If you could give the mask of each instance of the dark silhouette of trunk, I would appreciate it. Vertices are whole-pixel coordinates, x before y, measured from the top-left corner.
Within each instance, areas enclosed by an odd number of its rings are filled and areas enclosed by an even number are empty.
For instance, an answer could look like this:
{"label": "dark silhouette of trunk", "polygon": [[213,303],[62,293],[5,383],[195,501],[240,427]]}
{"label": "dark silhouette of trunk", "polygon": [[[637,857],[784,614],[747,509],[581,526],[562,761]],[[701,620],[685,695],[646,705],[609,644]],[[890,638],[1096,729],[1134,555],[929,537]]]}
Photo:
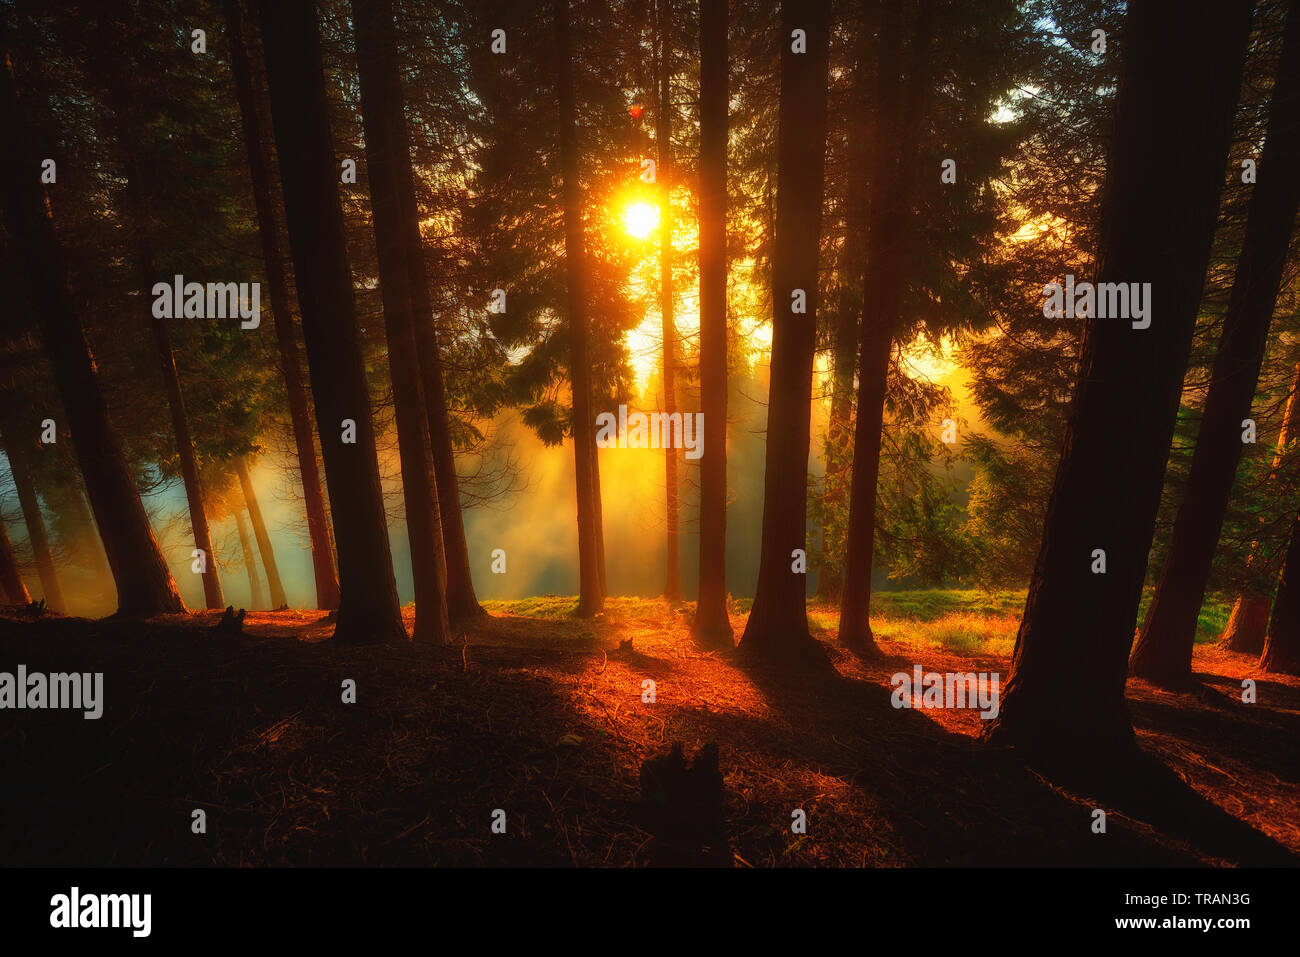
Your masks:
{"label": "dark silhouette of trunk", "polygon": [[918,144],[930,80],[931,0],[919,3],[906,94],[902,94],[898,80],[901,39],[901,3],[891,0],[881,8],[880,51],[876,140],[873,153],[867,271],[864,282],[858,370],[858,390],[844,570],[839,621],[839,641],[859,654],[873,655],[878,652],[869,624],[876,504],[884,410],[893,340],[901,319],[900,310],[905,280]]}
{"label": "dark silhouette of trunk", "polygon": [[[1131,0],[1125,20],[1123,60],[1100,224],[1096,277],[1100,283],[1150,283],[1149,328],[1137,329],[1125,318],[1086,318],[1075,400],[1045,521],[1044,533],[999,713],[988,732],[991,741],[1021,748],[1033,757],[1091,761],[1135,746],[1124,697],[1127,662],[1217,215],[1253,4],[1245,0],[1184,3],[1172,18],[1163,3]],[[1197,44],[1207,21],[1215,24],[1215,44]]]}
{"label": "dark silhouette of trunk", "polygon": [[598,482],[590,367],[589,322],[587,298],[589,287],[583,221],[583,198],[579,181],[580,167],[568,0],[554,0],[553,14],[557,67],[557,97],[559,113],[559,147],[564,213],[567,290],[570,342],[569,363],[572,392],[580,583],[577,615],[590,618],[602,610],[605,592],[602,535],[598,502]]}
{"label": "dark silhouette of trunk", "polygon": [[1300,177],[1293,174],[1300,165],[1300,0],[1289,3],[1286,28],[1256,185],[1252,187],[1246,230],[1199,429],[1186,491],[1174,524],[1169,553],[1129,665],[1133,674],[1167,687],[1183,687],[1192,681],[1192,657],[1197,621],[1242,449],[1241,424],[1250,414],[1300,198]]}
{"label": "dark silhouette of trunk", "polygon": [[847,508],[852,463],[854,378],[858,355],[860,317],[862,313],[866,253],[868,238],[867,163],[869,159],[867,145],[869,96],[868,81],[874,6],[863,10],[864,20],[859,32],[851,112],[847,119],[848,188],[845,198],[845,240],[839,268],[839,288],[832,336],[831,400],[826,439],[824,504],[817,594],[822,600],[839,603],[842,595],[844,554],[841,543],[830,543],[830,529]]}
{"label": "dark silhouette of trunk", "polygon": [[256,493],[246,463],[242,458],[237,458],[235,464],[237,473],[270,588],[271,606],[275,611],[287,606],[287,599],[278,570],[278,565]]}
{"label": "dark silhouette of trunk", "polygon": [[190,519],[194,547],[202,551],[204,556],[201,577],[206,608],[219,609],[225,606],[219,572],[206,515],[201,477],[187,416],[167,320],[156,315],[151,307],[153,285],[159,280],[151,234],[153,217],[147,183],[139,168],[138,156],[141,122],[135,111],[135,101],[142,91],[129,81],[125,85],[112,75],[118,64],[108,62],[112,55],[112,46],[107,34],[109,20],[100,20],[100,41],[93,56],[88,58],[92,73],[97,77],[113,116],[112,124],[122,155],[128,209],[126,218],[130,226],[138,291],[137,308],[146,310],[157,355]]}
{"label": "dark silhouette of trunk", "polygon": [[698,641],[707,647],[732,647],[734,639],[727,606],[726,573],[727,421],[728,332],[727,319],[726,180],[728,129],[728,93],[727,0],[702,0],[700,8],[700,128],[699,243],[701,408],[703,416],[703,447],[701,456],[699,593],[693,631]]}
{"label": "dark silhouette of trunk", "polygon": [[1297,518],[1292,527],[1268,626],[1266,639],[1260,661],[1261,671],[1300,675],[1300,579],[1300,518]]}
{"label": "dark silhouette of trunk", "polygon": [[442,533],[445,573],[445,596],[450,624],[457,629],[486,614],[477,601],[472,579],[467,541],[461,508],[443,367],[427,277],[408,130],[403,110],[404,98],[395,59],[386,67],[391,91],[378,105],[392,126],[396,169],[396,182],[402,244],[409,271],[409,290],[433,463]]}
{"label": "dark silhouette of trunk", "polygon": [[[656,116],[657,165],[656,178],[659,196],[660,286],[660,305],[662,322],[664,410],[669,417],[677,413],[675,377],[677,347],[674,314],[674,305],[671,185],[672,174],[671,69],[670,49],[672,22],[671,0],[657,0],[658,66]],[[666,518],[666,581],[664,595],[669,602],[681,601],[679,545],[679,451],[670,443],[665,446]]]}
{"label": "dark silhouette of trunk", "polygon": [[399,445],[399,454],[414,586],[415,618],[412,637],[419,642],[445,643],[451,639],[445,590],[446,574],[441,523],[412,308],[410,268],[398,194],[399,154],[408,147],[395,128],[393,112],[400,121],[402,105],[390,0],[353,0],[352,5],[370,194]]}
{"label": "dark silhouette of trunk", "polygon": [[15,553],[2,516],[0,516],[0,587],[3,591],[5,598],[9,603],[26,605],[31,602],[31,597],[21,577]]}
{"label": "dark silhouette of trunk", "polygon": [[[1235,652],[1260,656],[1264,647],[1270,609],[1270,594],[1247,589],[1236,597],[1227,623],[1219,639],[1220,646]],[[1287,445],[1300,429],[1300,404],[1296,401],[1300,393],[1300,366],[1297,366],[1293,374],[1269,481],[1273,481]],[[1249,566],[1257,560],[1257,543],[1255,543],[1247,560]],[[1270,586],[1276,583],[1270,580]]]}
{"label": "dark silhouette of trunk", "polygon": [[329,541],[328,523],[315,446],[309,399],[300,360],[272,195],[272,178],[263,131],[266,125],[245,46],[239,0],[226,0],[226,15],[235,90],[239,107],[270,303],[298,462],[311,549],[318,609],[334,609],[338,606],[339,589],[333,550]]}
{"label": "dark silhouette of trunk", "polygon": [[[772,260],[773,319],[760,566],[754,602],[740,645],[747,655],[784,658],[825,657],[809,633],[806,614],[806,574],[795,570],[795,550],[806,550],[807,469],[810,444],[811,384],[815,349],[818,299],[818,257],[821,229],[827,113],[828,49],[831,13],[829,0],[803,4],[781,3],[781,80],[779,113],[776,215]],[[806,53],[792,53],[792,32],[798,28],[806,32]],[[806,313],[795,313],[797,289],[805,297]]]}
{"label": "dark silhouette of trunk", "polygon": [[4,436],[4,450],[9,460],[14,481],[32,548],[33,555],[46,604],[50,610],[63,614],[67,612],[67,606],[51,551],[47,531],[21,437],[6,432]]}
{"label": "dark silhouette of trunk", "polygon": [[247,574],[250,590],[250,608],[256,609],[265,607],[265,600],[263,595],[254,555],[249,537],[248,524],[244,517],[243,511],[236,511],[235,515],[240,543]]}
{"label": "dark silhouette of trunk", "polygon": [[[316,407],[338,559],[340,596],[334,639],[350,643],[400,641],[406,638],[394,579],[367,386],[361,351],[339,191],[340,168],[334,156],[315,7],[311,0],[287,0],[261,5],[260,13],[273,121],[313,396]],[[355,425],[355,442],[344,442],[346,419]]]}
{"label": "dark silhouette of trunk", "polygon": [[0,179],[4,182],[8,230],[29,278],[40,331],[66,414],[74,446],[118,591],[118,615],[132,617],[184,612],[185,606],[157,544],[113,430],[92,357],[68,287],[66,266],[45,196],[34,170],[40,165],[25,141],[26,122],[20,107],[12,69],[12,51],[6,51],[5,68],[0,71]]}

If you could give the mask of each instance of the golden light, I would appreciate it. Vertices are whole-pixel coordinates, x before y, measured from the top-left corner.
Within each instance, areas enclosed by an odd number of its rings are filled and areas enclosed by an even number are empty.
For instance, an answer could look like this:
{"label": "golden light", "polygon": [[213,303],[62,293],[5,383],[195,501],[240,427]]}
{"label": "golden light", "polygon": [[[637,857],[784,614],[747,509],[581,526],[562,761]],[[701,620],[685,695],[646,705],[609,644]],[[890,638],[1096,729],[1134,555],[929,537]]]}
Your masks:
{"label": "golden light", "polygon": [[623,215],[624,230],[635,239],[647,239],[657,228],[659,219],[657,206],[643,202],[633,202],[626,206]]}

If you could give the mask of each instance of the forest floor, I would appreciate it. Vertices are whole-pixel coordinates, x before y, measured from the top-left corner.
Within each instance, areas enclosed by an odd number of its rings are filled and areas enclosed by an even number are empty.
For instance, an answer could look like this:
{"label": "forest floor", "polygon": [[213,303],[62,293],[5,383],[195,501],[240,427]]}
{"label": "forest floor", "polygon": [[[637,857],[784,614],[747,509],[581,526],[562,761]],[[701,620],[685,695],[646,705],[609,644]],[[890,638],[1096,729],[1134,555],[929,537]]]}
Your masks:
{"label": "forest floor", "polygon": [[[652,843],[640,803],[639,766],[680,740],[689,753],[715,739],[726,789],[729,854],[734,866],[1300,864],[1300,679],[1256,674],[1254,659],[1198,644],[1194,661],[1204,692],[1179,696],[1130,680],[1128,704],[1150,767],[1106,780],[1059,782],[977,742],[983,721],[974,710],[895,710],[890,703],[890,675],[902,671],[1007,673],[1020,605],[1015,595],[896,593],[879,601],[873,624],[887,658],[867,665],[834,646],[834,610],[813,606],[809,616],[837,671],[821,678],[747,667],[735,655],[698,651],[688,635],[689,610],[646,599],[611,599],[604,617],[586,622],[571,618],[572,599],[548,598],[498,604],[457,648],[346,648],[327,641],[332,625],[318,612],[250,612],[242,638],[213,637],[214,612],[162,618],[144,624],[51,617],[31,622],[13,608],[0,609],[0,672],[104,672],[102,719],[86,720],[76,711],[0,710],[0,865],[638,865],[650,862]],[[1258,703],[1240,702],[1244,677],[1257,679]],[[793,810],[806,812],[807,834],[791,833]],[[1106,834],[1092,833],[1095,808],[1107,810]],[[495,809],[506,811],[506,834],[491,833]],[[356,703],[341,702],[344,679],[356,681]],[[191,833],[195,809],[206,812],[206,834]],[[642,701],[645,679],[655,681],[655,702]],[[744,610],[737,607],[732,626],[743,632]]]}

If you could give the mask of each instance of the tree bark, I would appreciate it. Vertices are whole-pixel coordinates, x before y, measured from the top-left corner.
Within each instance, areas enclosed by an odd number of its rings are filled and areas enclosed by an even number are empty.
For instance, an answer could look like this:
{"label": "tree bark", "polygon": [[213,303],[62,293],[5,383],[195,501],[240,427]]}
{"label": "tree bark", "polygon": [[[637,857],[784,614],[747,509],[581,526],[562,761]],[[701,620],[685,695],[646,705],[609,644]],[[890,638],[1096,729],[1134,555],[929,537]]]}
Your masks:
{"label": "tree bark", "polygon": [[[671,418],[677,411],[675,376],[677,347],[674,314],[673,260],[672,161],[671,73],[670,50],[672,22],[671,0],[657,0],[658,65],[656,115],[656,133],[657,153],[656,181],[659,195],[660,303],[663,344],[663,372],[664,412]],[[666,575],[664,596],[670,602],[679,602],[681,598],[679,532],[679,451],[670,443],[665,446],[666,520]]]}
{"label": "tree bark", "polygon": [[0,516],[0,586],[7,601],[12,604],[26,605],[31,602],[31,597],[21,577],[15,553],[2,516]]}
{"label": "tree bark", "polygon": [[235,514],[239,538],[250,589],[250,609],[257,609],[265,607],[265,602],[257,569],[256,562],[249,538],[248,525],[242,510],[237,510]]}
{"label": "tree bark", "polygon": [[1292,527],[1269,622],[1266,640],[1260,660],[1260,669],[1265,672],[1300,675],[1300,579],[1300,538],[1300,518],[1297,518]]}
{"label": "tree bark", "polygon": [[697,640],[706,647],[732,648],[735,639],[727,608],[726,573],[727,421],[728,334],[727,317],[726,179],[728,132],[728,0],[702,0],[700,10],[700,126],[699,245],[701,406],[703,417],[703,446],[701,458],[699,592],[693,631]]}
{"label": "tree bark", "polygon": [[243,39],[240,0],[226,0],[226,18],[230,41],[232,72],[239,107],[274,327],[299,467],[312,559],[318,609],[334,609],[338,606],[339,590],[333,550],[329,542],[328,523],[315,446],[310,405],[300,361],[272,196],[272,181],[263,132],[266,123],[261,110],[261,99],[254,90],[253,76]]}
{"label": "tree bark", "polygon": [[900,94],[898,49],[901,45],[901,3],[889,0],[881,8],[877,127],[872,167],[870,234],[868,240],[868,264],[864,284],[858,374],[858,391],[844,571],[839,620],[840,643],[862,655],[878,654],[869,622],[876,505],[884,411],[893,341],[899,325],[907,262],[907,243],[922,121],[930,82],[930,54],[933,6],[931,0],[919,3],[906,95]]}
{"label": "tree bark", "polygon": [[65,410],[74,445],[117,588],[119,616],[139,617],[182,612],[186,609],[157,544],[113,430],[92,356],[68,288],[67,271],[47,200],[38,181],[39,162],[25,142],[26,123],[19,105],[10,54],[0,74],[0,178],[4,184],[10,234],[27,270],[41,333]]}
{"label": "tree bark", "polygon": [[21,439],[11,434],[5,434],[4,439],[4,450],[8,458],[23,514],[45,600],[49,609],[61,614],[66,614],[67,606],[50,547],[47,530]]}
{"label": "tree bark", "polygon": [[583,217],[583,198],[579,179],[580,164],[573,71],[573,60],[568,0],[553,0],[553,14],[557,67],[556,89],[559,114],[559,146],[565,230],[565,244],[570,351],[569,362],[572,393],[579,558],[579,602],[577,612],[580,617],[592,617],[602,610],[604,602],[603,557],[599,538],[601,534],[596,497],[598,485],[590,370],[588,283]]}
{"label": "tree bark", "polygon": [[370,195],[399,444],[399,453],[415,594],[415,620],[412,637],[417,641],[443,644],[451,639],[445,588],[447,575],[443,548],[442,529],[414,324],[410,283],[411,275],[399,200],[400,154],[408,148],[394,125],[401,119],[401,101],[391,3],[387,0],[352,0]]}
{"label": "tree bark", "polygon": [[268,581],[271,598],[271,606],[274,611],[288,606],[287,599],[278,569],[278,565],[257,495],[245,462],[242,458],[237,458],[235,464],[237,473]]}
{"label": "tree bark", "polygon": [[[1100,283],[1151,283],[1149,328],[1137,329],[1123,318],[1086,318],[1075,401],[1045,521],[1044,533],[999,713],[987,733],[992,742],[1018,747],[1034,757],[1092,761],[1135,747],[1124,695],[1128,657],[1217,215],[1253,3],[1246,0],[1185,2],[1175,18],[1153,0],[1131,0],[1125,20],[1125,46],[1101,218],[1096,275]],[[1215,44],[1198,43],[1207,22],[1215,23]]]}
{"label": "tree bark", "polygon": [[1175,520],[1169,553],[1129,665],[1132,673],[1166,687],[1184,687],[1192,681],[1192,655],[1198,617],[1242,449],[1242,423],[1250,414],[1300,198],[1300,178],[1293,173],[1300,164],[1300,0],[1291,0],[1256,185],[1252,189],[1245,234],[1198,434],[1186,491]]}
{"label": "tree bark", "polygon": [[[340,166],[335,162],[315,7],[311,0],[285,0],[260,6],[263,41],[290,240],[299,295],[312,390],[316,406],[338,558],[340,593],[335,640],[357,644],[406,640],[389,545],[367,385],[361,351],[339,191]],[[346,442],[345,419],[355,424],[354,442]]]}
{"label": "tree bark", "polygon": [[404,101],[400,79],[394,65],[390,81],[394,93],[381,104],[394,130],[397,168],[397,192],[404,250],[409,268],[409,288],[435,476],[444,552],[446,602],[450,625],[458,630],[486,614],[476,598],[471,572],[468,545],[461,508],[443,367],[426,269],[408,130],[402,106]]}
{"label": "tree bark", "polygon": [[[799,4],[788,1],[781,4],[781,82],[779,110],[776,216],[772,260],[772,338],[760,564],[755,598],[740,645],[747,655],[771,658],[824,658],[821,648],[809,633],[806,614],[806,574],[795,570],[794,550],[807,550],[807,471],[810,442],[811,384],[815,349],[818,300],[818,258],[821,230],[827,114],[828,50],[831,15],[830,0]],[[794,30],[806,33],[806,52],[792,52]],[[796,290],[805,296],[806,313],[795,313]]]}

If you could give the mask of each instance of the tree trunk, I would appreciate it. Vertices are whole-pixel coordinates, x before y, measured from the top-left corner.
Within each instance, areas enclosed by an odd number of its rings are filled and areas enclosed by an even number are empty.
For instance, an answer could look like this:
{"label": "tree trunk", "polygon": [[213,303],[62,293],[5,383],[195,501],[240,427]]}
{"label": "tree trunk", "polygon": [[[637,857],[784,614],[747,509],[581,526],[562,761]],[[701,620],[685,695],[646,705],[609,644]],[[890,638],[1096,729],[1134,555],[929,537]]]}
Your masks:
{"label": "tree trunk", "polygon": [[553,0],[553,22],[557,52],[557,97],[559,112],[559,147],[565,223],[565,244],[570,343],[569,363],[572,392],[580,582],[578,616],[590,618],[601,611],[604,603],[603,566],[597,503],[596,450],[590,374],[588,290],[579,154],[568,0]]}
{"label": "tree trunk", "polygon": [[728,89],[727,0],[702,0],[700,10],[700,128],[699,243],[701,408],[703,416],[703,447],[700,462],[700,533],[699,592],[693,633],[705,647],[733,647],[734,635],[727,608],[726,573],[727,421],[728,335],[727,316],[726,181],[728,130]]}
{"label": "tree trunk", "polygon": [[899,0],[891,0],[881,10],[876,141],[872,164],[871,213],[858,365],[857,419],[853,437],[853,470],[849,488],[849,525],[844,552],[844,582],[840,600],[839,642],[861,655],[878,654],[869,619],[871,604],[871,567],[876,538],[876,488],[880,475],[880,445],[894,336],[899,326],[906,266],[921,126],[930,84],[930,50],[933,8],[932,0],[921,0],[918,10],[906,96],[900,94],[898,55],[902,33],[902,12]]}
{"label": "tree trunk", "polygon": [[[825,657],[807,629],[805,572],[795,570],[795,550],[806,553],[807,468],[810,445],[811,382],[815,349],[818,299],[818,258],[821,228],[827,117],[828,52],[831,12],[829,0],[798,4],[788,0],[781,5],[781,82],[779,112],[776,218],[772,259],[772,338],[760,564],[755,599],[740,645],[749,655],[771,658]],[[793,53],[791,35],[797,29],[805,31],[807,52]],[[795,312],[800,292],[807,312]]]}
{"label": "tree trunk", "polygon": [[265,607],[265,602],[254,556],[249,538],[248,525],[242,510],[237,510],[235,514],[240,543],[250,588],[250,609],[257,609]]}
{"label": "tree trunk", "polygon": [[269,584],[272,610],[278,610],[288,606],[287,599],[278,570],[278,566],[258,498],[245,462],[242,458],[236,458],[235,463],[237,473],[260,553]]}
{"label": "tree trunk", "polygon": [[1300,198],[1300,178],[1292,174],[1300,164],[1300,0],[1291,0],[1256,185],[1252,187],[1246,230],[1199,430],[1186,491],[1175,520],[1168,556],[1130,662],[1131,673],[1166,687],[1182,687],[1192,682],[1192,655],[1198,617],[1242,449],[1242,421],[1250,415]]}
{"label": "tree trunk", "polygon": [[86,547],[89,553],[89,558],[98,583],[105,589],[114,588],[112,573],[107,561],[99,531],[82,488],[75,481],[68,491],[68,498],[77,514],[81,526],[85,529],[86,539]]}
{"label": "tree trunk", "polygon": [[88,61],[97,77],[113,116],[113,127],[122,154],[131,238],[134,254],[139,307],[148,310],[148,320],[156,349],[189,513],[194,548],[201,550],[204,557],[201,577],[206,608],[219,610],[225,606],[217,563],[206,515],[202,484],[178,375],[167,319],[158,317],[150,307],[153,285],[158,280],[151,234],[152,218],[148,186],[139,170],[137,159],[139,122],[134,112],[136,91],[115,81],[111,74],[116,65],[108,65],[112,48],[107,38],[108,19],[100,20],[101,41]]}
{"label": "tree trunk", "polygon": [[67,606],[51,551],[46,527],[21,438],[7,433],[4,437],[4,449],[8,458],[25,522],[45,600],[49,609],[61,614],[66,614]]}
{"label": "tree trunk", "polygon": [[0,587],[7,601],[12,604],[26,605],[31,602],[31,597],[21,577],[13,548],[2,516],[0,516]]}
{"label": "tree trunk", "polygon": [[390,79],[393,94],[380,105],[386,112],[394,133],[398,201],[404,252],[409,267],[409,288],[435,476],[444,552],[446,602],[450,625],[458,629],[486,613],[478,602],[473,585],[466,534],[461,509],[443,368],[426,269],[408,130],[402,106],[404,100],[399,76],[394,65]]}
{"label": "tree trunk", "polygon": [[1298,517],[1292,527],[1280,576],[1277,595],[1274,601],[1266,639],[1260,661],[1261,671],[1300,675],[1300,580],[1300,521]]}
{"label": "tree trunk", "polygon": [[441,523],[412,308],[410,268],[399,200],[400,154],[408,148],[393,124],[401,119],[401,94],[390,0],[352,0],[370,195],[399,444],[399,454],[415,595],[415,620],[412,636],[416,641],[443,644],[451,639],[445,590],[446,574]]}
{"label": "tree trunk", "polygon": [[[1094,760],[1134,746],[1124,695],[1127,661],[1217,215],[1253,3],[1246,0],[1185,2],[1173,18],[1161,2],[1131,0],[1125,20],[1125,47],[1099,232],[1097,279],[1103,283],[1150,283],[1149,328],[1135,329],[1126,318],[1086,318],[1075,402],[1045,521],[1044,532],[1000,712],[987,733],[992,741],[1021,748],[1033,756]],[[1207,22],[1215,23],[1215,44],[1198,43]]]}
{"label": "tree trunk", "polygon": [[333,551],[329,541],[328,524],[312,430],[311,412],[300,360],[273,202],[270,169],[263,133],[265,121],[260,108],[261,98],[255,93],[249,61],[244,44],[239,0],[226,0],[226,18],[230,41],[232,72],[241,118],[272,315],[299,466],[312,558],[318,609],[334,609],[338,606],[339,589]]}
{"label": "tree trunk", "polygon": [[[315,7],[311,0],[286,0],[262,5],[260,11],[273,118],[313,395],[317,412],[338,557],[340,596],[334,639],[351,643],[402,641],[406,636],[395,586],[370,407],[370,397],[365,378],[339,191],[340,168],[334,156]],[[348,420],[355,427],[354,442],[344,442]]]}
{"label": "tree trunk", "polygon": [[0,180],[4,181],[10,235],[21,256],[30,282],[38,321],[57,386],[64,405],[74,445],[117,588],[120,616],[139,617],[182,612],[186,609],[157,544],[113,430],[92,356],[68,288],[66,267],[47,202],[35,173],[40,164],[24,141],[25,124],[18,101],[10,57],[0,73]]}
{"label": "tree trunk", "polygon": [[854,378],[857,361],[869,227],[867,195],[867,144],[869,97],[868,82],[872,8],[864,10],[864,21],[859,32],[852,110],[846,121],[847,129],[848,184],[845,200],[845,241],[838,271],[839,286],[833,336],[831,395],[825,454],[824,514],[817,594],[823,600],[838,603],[842,598],[844,557],[842,543],[831,544],[830,531],[849,505],[849,485],[852,469]]}
{"label": "tree trunk", "polygon": [[[671,0],[657,0],[658,71],[656,99],[657,184],[659,196],[660,298],[663,344],[663,372],[664,412],[671,418],[677,411],[675,376],[677,346],[674,313],[673,257],[672,164],[671,70],[670,49],[672,23]],[[672,603],[681,601],[679,550],[679,451],[670,443],[665,446],[666,515],[666,571],[665,598]]]}

